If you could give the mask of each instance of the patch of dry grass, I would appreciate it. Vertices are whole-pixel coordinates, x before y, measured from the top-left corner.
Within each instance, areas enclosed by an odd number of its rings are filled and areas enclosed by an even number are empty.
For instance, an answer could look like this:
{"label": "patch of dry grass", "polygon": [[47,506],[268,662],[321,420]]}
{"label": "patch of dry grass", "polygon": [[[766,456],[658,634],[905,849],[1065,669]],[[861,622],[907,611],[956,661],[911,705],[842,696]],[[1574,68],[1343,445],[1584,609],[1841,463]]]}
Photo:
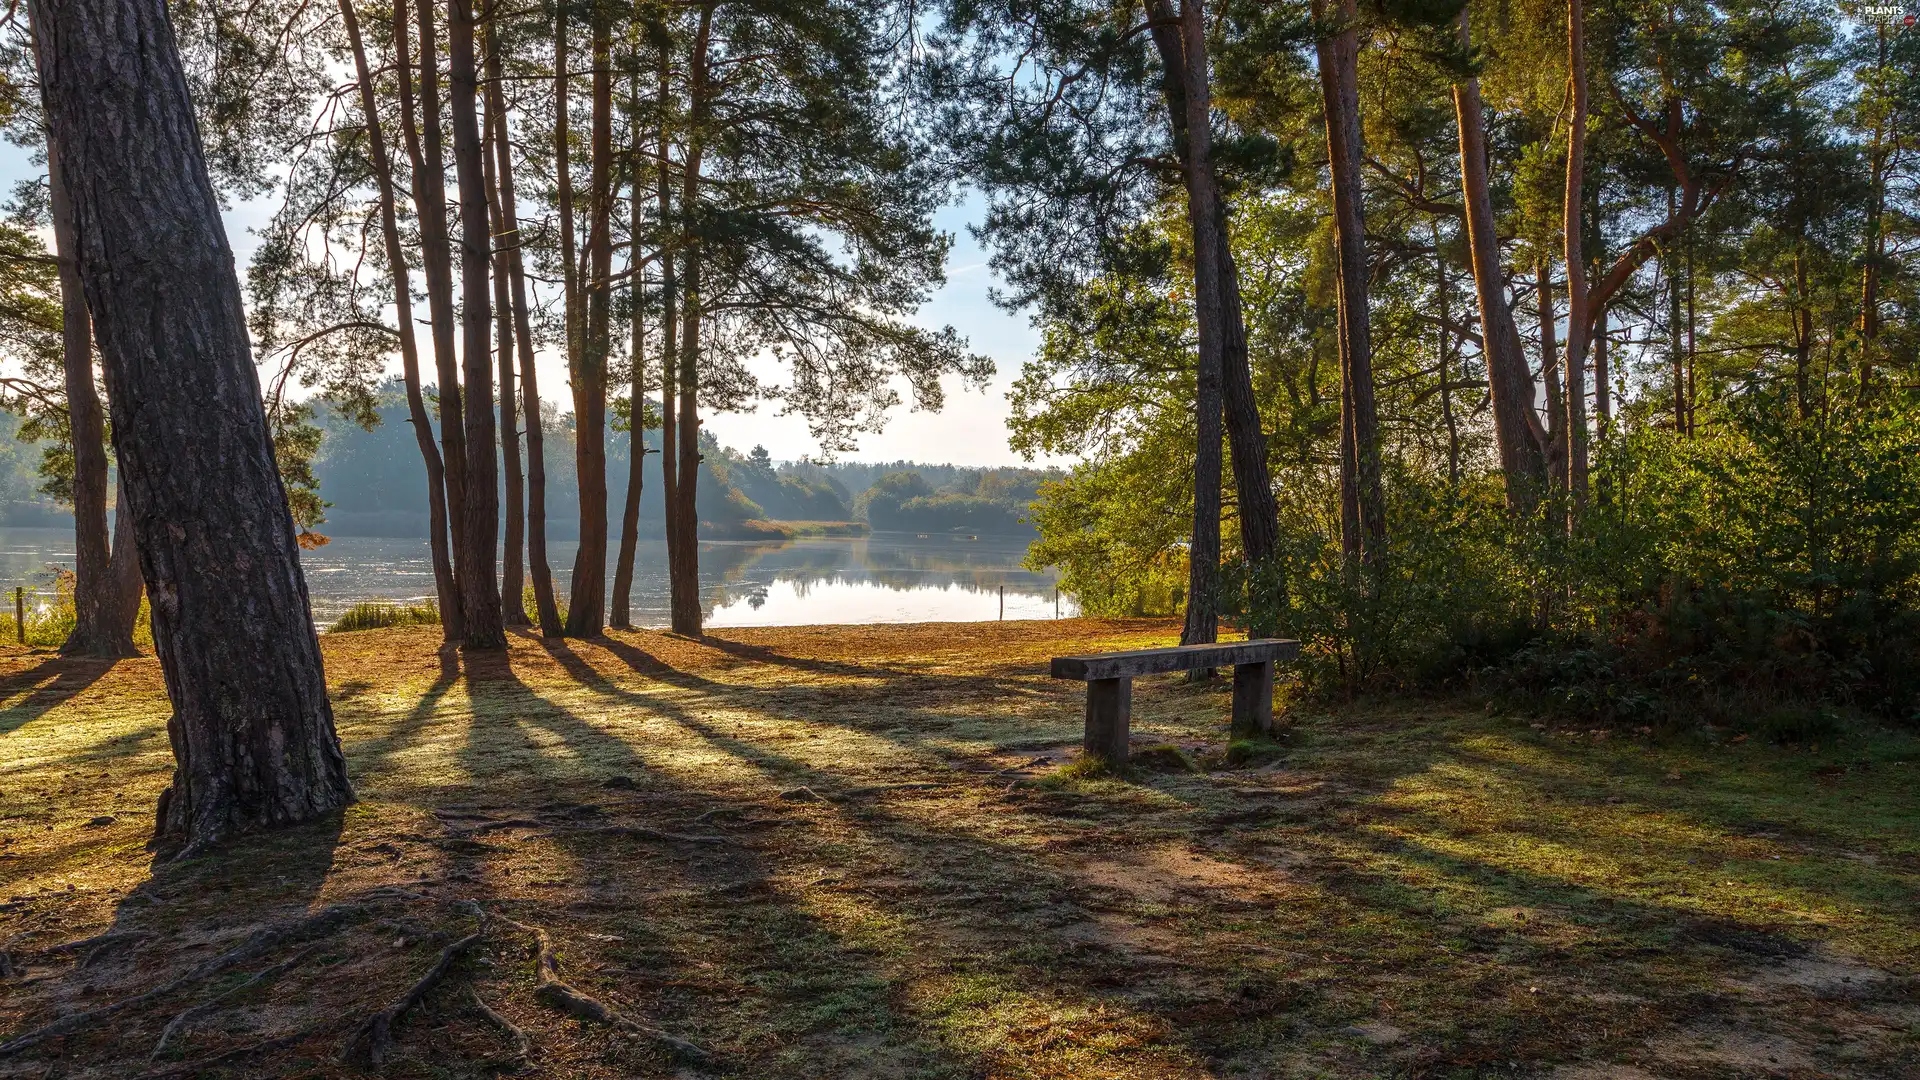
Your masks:
{"label": "patch of dry grass", "polygon": [[[1920,857],[1913,740],[1864,730],[1816,753],[1547,729],[1436,704],[1375,705],[1324,715],[1297,709],[1280,747],[1228,753],[1226,688],[1138,680],[1136,736],[1201,769],[1083,776],[1075,762],[1083,687],[1045,677],[1050,655],[1165,643],[1178,632],[1166,623],[1093,621],[739,630],[698,642],[650,632],[560,644],[517,635],[507,657],[442,654],[434,629],[410,627],[323,638],[338,720],[361,802],[333,821],[236,844],[190,864],[154,864],[142,844],[170,766],[158,669],[151,659],[94,665],[21,651],[0,661],[0,936],[16,970],[0,983],[0,1029],[14,1033],[153,989],[270,925],[331,904],[352,904],[338,924],[1,1061],[0,1076],[128,1077],[251,1049],[207,1076],[352,1076],[338,1056],[356,1021],[398,997],[486,913],[486,936],[400,1021],[391,1077],[487,1077],[517,1068],[513,1037],[473,1006],[469,990],[530,1039],[539,1077],[1157,1077],[1458,1075],[1903,1076],[1920,1055]],[[679,1058],[646,1033],[578,1020],[543,1005],[527,934],[506,919],[549,931],[562,978],[638,1025],[699,1044],[710,1059]],[[170,1018],[231,990],[151,1059]],[[133,935],[74,953],[54,947],[110,930]]]}

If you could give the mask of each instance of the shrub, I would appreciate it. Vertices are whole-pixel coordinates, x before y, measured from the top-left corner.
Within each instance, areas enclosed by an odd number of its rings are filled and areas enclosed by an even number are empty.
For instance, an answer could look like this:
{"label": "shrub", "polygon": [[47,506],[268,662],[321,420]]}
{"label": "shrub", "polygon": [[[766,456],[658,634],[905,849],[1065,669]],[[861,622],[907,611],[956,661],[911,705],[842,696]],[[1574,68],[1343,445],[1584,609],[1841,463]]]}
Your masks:
{"label": "shrub", "polygon": [[441,620],[437,605],[432,599],[422,604],[399,604],[382,601],[368,601],[355,604],[326,629],[330,633],[340,633],[409,625],[440,625]]}

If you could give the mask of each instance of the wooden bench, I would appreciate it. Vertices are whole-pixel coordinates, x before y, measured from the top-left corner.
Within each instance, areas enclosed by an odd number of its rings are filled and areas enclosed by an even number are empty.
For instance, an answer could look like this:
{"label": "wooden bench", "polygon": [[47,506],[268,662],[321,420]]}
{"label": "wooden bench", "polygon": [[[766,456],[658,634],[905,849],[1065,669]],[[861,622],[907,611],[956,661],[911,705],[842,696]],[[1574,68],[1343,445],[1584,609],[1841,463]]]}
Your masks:
{"label": "wooden bench", "polygon": [[1129,751],[1132,678],[1139,676],[1233,665],[1232,735],[1244,738],[1271,733],[1274,664],[1297,657],[1300,642],[1287,639],[1263,639],[1240,642],[1170,647],[1052,658],[1051,677],[1088,683],[1083,749],[1115,766],[1125,766]]}

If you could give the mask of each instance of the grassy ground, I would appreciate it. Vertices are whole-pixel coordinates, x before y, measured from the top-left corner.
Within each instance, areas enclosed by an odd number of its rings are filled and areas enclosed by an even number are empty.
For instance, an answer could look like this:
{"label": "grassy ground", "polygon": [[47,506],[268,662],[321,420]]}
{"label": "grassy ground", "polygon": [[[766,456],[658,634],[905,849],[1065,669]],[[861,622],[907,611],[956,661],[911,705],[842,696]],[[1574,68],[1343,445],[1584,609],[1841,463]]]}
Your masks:
{"label": "grassy ground", "polygon": [[[485,930],[396,1025],[391,1077],[495,1076],[982,1077],[1550,1076],[1554,1078],[1920,1076],[1920,741],[1862,730],[1815,749],[1554,728],[1435,702],[1292,711],[1281,746],[1226,754],[1227,691],[1157,677],[1136,683],[1135,745],[1172,744],[1157,770],[1124,781],[1075,775],[1081,687],[1044,677],[1049,655],[1168,642],[1169,624],[1072,622],[732,631],[700,643],[647,632],[563,645],[516,637],[510,656],[460,661],[421,626],[324,637],[337,717],[361,801],[337,819],[183,864],[155,862],[142,845],[169,766],[163,689],[153,660],[91,665],[20,650],[0,658],[0,924],[13,973],[0,984],[0,1031],[16,1033],[166,986],[267,927],[337,903],[340,916],[0,1060],[0,1077],[357,1076],[338,1056],[362,1018],[400,997],[456,938]],[[548,930],[561,977],[633,1022],[624,1029],[561,1015],[536,983],[530,930]],[[529,1063],[475,998],[528,1037]],[[692,1041],[708,1058],[675,1056],[650,1031]],[[106,931],[121,935],[77,950],[59,947]],[[186,1014],[163,1052],[153,1050],[172,1018]]]}

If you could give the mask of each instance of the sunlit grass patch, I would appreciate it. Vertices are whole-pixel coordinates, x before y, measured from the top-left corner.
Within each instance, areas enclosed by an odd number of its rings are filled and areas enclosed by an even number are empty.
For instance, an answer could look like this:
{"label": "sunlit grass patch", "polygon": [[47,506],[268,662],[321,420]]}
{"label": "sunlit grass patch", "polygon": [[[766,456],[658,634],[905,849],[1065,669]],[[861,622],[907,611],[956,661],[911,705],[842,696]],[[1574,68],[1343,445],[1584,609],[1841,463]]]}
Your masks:
{"label": "sunlit grass patch", "polygon": [[[998,626],[741,631],[703,642],[639,632],[583,643],[516,634],[508,656],[443,651],[436,626],[411,626],[324,638],[335,712],[361,801],[330,825],[251,839],[187,866],[156,864],[144,847],[154,797],[170,775],[165,701],[152,660],[89,669],[16,654],[0,690],[0,873],[25,906],[0,912],[0,934],[75,939],[124,923],[164,936],[85,973],[24,937],[15,959],[50,979],[8,986],[0,1029],[149,983],[162,971],[259,919],[396,885],[421,897],[276,986],[272,1017],[236,1008],[183,1052],[209,1052],[301,1013],[321,974],[354,971],[328,1006],[349,1011],[412,982],[435,946],[474,924],[467,901],[551,932],[567,979],[651,1024],[716,1048],[733,1075],[1003,1078],[1459,1075],[1549,1074],[1561,1062],[1627,1062],[1655,1072],[1699,1024],[1761,1029],[1824,1061],[1821,1022],[1898,1033],[1920,956],[1912,738],[1855,728],[1813,753],[1724,737],[1683,741],[1556,731],[1439,703],[1374,703],[1296,716],[1285,746],[1233,763],[1222,690],[1147,679],[1138,691],[1134,728],[1205,769],[1090,777],[1074,766],[1083,690],[1047,679],[1044,660],[1168,630]],[[667,1069],[654,1049],[546,1009],[535,999],[526,937],[496,928],[459,975],[540,1044],[540,1075],[597,1080]],[[394,1076],[479,1077],[502,1037],[463,1007],[467,986],[445,987],[406,1023]],[[141,1073],[155,1027],[190,1002],[127,1015],[134,1062],[103,1039],[74,1042],[62,1055],[105,1076]],[[1892,1076],[1915,1036],[1851,1035],[1849,1054]],[[314,1042],[235,1075],[284,1075],[335,1050]]]}

